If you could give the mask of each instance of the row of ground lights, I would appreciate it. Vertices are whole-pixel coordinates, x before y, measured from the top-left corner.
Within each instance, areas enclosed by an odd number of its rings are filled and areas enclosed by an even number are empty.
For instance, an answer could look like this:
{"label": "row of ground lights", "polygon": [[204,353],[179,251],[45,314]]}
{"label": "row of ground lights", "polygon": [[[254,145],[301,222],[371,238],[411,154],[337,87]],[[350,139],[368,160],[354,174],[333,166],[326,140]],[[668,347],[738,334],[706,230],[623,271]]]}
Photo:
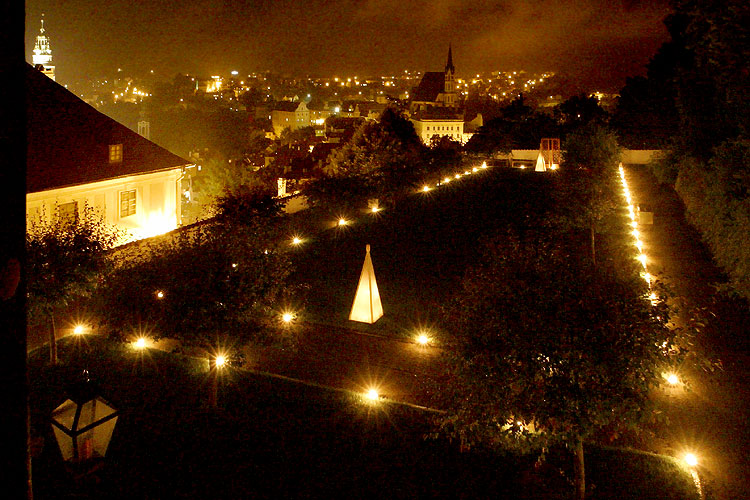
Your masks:
{"label": "row of ground lights", "polygon": [[[466,170],[462,173],[457,173],[452,177],[446,177],[433,185],[427,184],[423,185],[419,192],[426,193],[478,172],[489,168],[485,160],[479,167],[474,167],[470,170]],[[414,340],[417,345],[425,347],[431,344],[433,340],[427,331],[421,330],[414,335]],[[136,350],[143,350],[153,346],[152,340],[145,336],[139,336],[131,343]],[[289,326],[298,318],[295,312],[285,311],[279,314],[279,318],[282,324]],[[365,399],[372,401],[377,401],[382,398],[374,387],[365,392]],[[226,364],[228,353],[222,353],[215,356],[215,366],[221,368]],[[294,235],[291,240],[291,246],[298,246],[307,241],[299,235]],[[352,221],[342,216],[336,221],[335,226],[348,226]],[[82,325],[77,325],[74,329],[74,334],[80,335],[86,332],[86,328]],[[154,295],[157,300],[164,299],[166,293],[162,290],[155,290]],[[382,211],[378,205],[370,206],[369,212],[374,214]],[[236,268],[239,264],[233,263],[231,267]]]}
{"label": "row of ground lights", "polygon": [[[640,238],[640,233],[638,229],[638,224],[634,206],[632,202],[632,198],[625,175],[625,170],[620,162],[619,169],[619,173],[623,188],[623,194],[627,203],[630,224],[634,238],[634,244],[638,252],[637,260],[641,263],[643,269],[642,276],[649,288],[649,294],[648,298],[654,306],[660,300],[652,288],[652,276],[648,273],[647,264],[647,257],[643,250],[643,244]],[[697,466],[698,462],[697,456],[693,453],[686,453],[683,458],[685,463],[689,466],[692,477],[702,497],[702,490],[699,478],[694,468]],[[665,373],[664,376],[666,380],[670,385],[674,386],[680,383],[679,377],[674,373]]]}

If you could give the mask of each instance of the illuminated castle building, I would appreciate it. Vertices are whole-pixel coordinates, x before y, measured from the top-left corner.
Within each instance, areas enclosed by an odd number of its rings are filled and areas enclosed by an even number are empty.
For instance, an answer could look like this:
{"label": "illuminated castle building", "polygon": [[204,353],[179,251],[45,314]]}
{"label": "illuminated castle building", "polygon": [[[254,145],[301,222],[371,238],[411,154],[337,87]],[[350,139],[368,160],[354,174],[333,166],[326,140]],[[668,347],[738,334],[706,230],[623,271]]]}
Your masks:
{"label": "illuminated castle building", "polygon": [[50,43],[45,31],[43,13],[42,15],[40,32],[37,37],[33,51],[32,60],[34,67],[46,75],[53,80],[55,80],[55,67],[53,64],[53,60]]}

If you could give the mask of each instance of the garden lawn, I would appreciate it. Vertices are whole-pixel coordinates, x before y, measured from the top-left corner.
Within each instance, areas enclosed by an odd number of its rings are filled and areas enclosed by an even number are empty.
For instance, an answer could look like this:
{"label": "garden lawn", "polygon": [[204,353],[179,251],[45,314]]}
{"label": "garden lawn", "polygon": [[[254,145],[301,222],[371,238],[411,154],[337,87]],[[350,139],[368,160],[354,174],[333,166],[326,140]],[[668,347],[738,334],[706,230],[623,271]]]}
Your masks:
{"label": "garden lawn", "polygon": [[[69,337],[60,342],[61,367],[48,367],[44,350],[33,352],[28,364],[31,393],[32,434],[44,438],[43,450],[33,461],[34,491],[36,499],[87,498],[481,498],[548,499],[567,498],[571,491],[570,456],[563,450],[552,450],[543,466],[534,467],[536,456],[505,456],[486,449],[461,453],[456,445],[442,440],[424,440],[431,429],[431,413],[396,404],[365,402],[356,394],[318,388],[229,368],[222,377],[218,410],[206,409],[207,362],[157,351],[137,352],[129,346],[94,336],[84,339]],[[48,420],[51,411],[65,399],[64,388],[68,380],[85,367],[101,386],[103,395],[121,412],[104,467],[91,475],[75,480],[63,466]],[[642,453],[594,448],[587,454],[589,486],[595,498],[623,500],[641,498],[698,499],[689,475],[670,459]]]}
{"label": "garden lawn", "polygon": [[[477,259],[484,239],[513,227],[519,230],[541,224],[550,207],[551,176],[527,170],[490,168],[462,178],[425,193],[418,192],[375,214],[362,213],[350,224],[320,232],[294,250],[293,260],[297,270],[293,280],[309,285],[301,317],[310,321],[347,327],[384,335],[409,336],[415,327],[434,325],[440,307],[455,290],[467,266]],[[363,264],[366,244],[371,244],[371,256],[385,315],[373,325],[351,322],[348,318]]]}

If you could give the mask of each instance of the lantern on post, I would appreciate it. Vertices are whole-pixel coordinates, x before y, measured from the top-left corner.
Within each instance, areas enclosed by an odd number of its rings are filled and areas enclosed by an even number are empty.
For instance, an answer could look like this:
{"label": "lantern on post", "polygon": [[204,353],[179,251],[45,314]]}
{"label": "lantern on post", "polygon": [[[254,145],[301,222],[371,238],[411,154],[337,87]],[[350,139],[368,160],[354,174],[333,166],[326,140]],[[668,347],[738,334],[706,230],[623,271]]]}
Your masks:
{"label": "lantern on post", "polygon": [[76,386],[69,391],[69,398],[53,411],[51,421],[52,427],[63,458],[67,462],[78,463],[105,457],[119,414],[117,410],[108,402],[97,394],[96,388],[89,382],[84,382]]}

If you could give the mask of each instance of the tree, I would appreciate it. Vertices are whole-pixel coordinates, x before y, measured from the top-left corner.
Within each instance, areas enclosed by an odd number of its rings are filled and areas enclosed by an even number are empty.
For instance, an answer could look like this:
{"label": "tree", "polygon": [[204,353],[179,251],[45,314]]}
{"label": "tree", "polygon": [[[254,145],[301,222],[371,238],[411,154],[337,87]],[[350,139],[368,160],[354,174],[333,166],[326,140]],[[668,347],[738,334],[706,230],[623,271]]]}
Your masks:
{"label": "tree", "polygon": [[[559,205],[562,209],[557,215],[556,222],[561,223],[570,228],[585,228],[589,230],[592,262],[596,265],[596,234],[602,229],[602,225],[613,212],[617,205],[615,198],[617,173],[620,151],[615,135],[609,129],[594,123],[589,123],[568,135],[563,143],[563,159],[565,166],[559,178],[559,188],[556,195],[560,201]],[[576,203],[570,203],[566,201],[575,199]]]}
{"label": "tree", "polygon": [[104,255],[105,251],[113,247],[121,235],[118,231],[106,225],[91,208],[85,207],[74,221],[65,221],[56,213],[52,223],[33,223],[28,227],[26,238],[28,307],[30,324],[40,326],[45,324],[49,327],[50,351],[50,361],[54,364],[58,363],[56,341],[56,316],[67,306],[77,300],[90,296],[98,280],[102,278],[109,264]]}
{"label": "tree", "polygon": [[193,346],[210,350],[226,339],[237,342],[272,338],[274,319],[296,288],[285,282],[291,271],[291,263],[285,253],[276,251],[274,242],[280,240],[275,228],[265,217],[258,216],[236,223],[236,219],[228,218],[219,223],[208,223],[157,240],[146,242],[105,280],[97,294],[99,312],[111,334],[127,339],[135,331],[147,329],[154,338],[177,338],[184,346]]}
{"label": "tree", "polygon": [[599,124],[604,124],[607,119],[607,112],[599,106],[598,100],[594,97],[587,97],[581,94],[570,98],[555,108],[555,114],[560,122],[569,130],[573,130],[581,126],[586,125],[592,122]]}
{"label": "tree", "polygon": [[496,238],[487,245],[480,263],[467,272],[463,285],[446,311],[446,351],[452,376],[449,384],[448,411],[441,419],[441,429],[467,446],[482,442],[524,452],[562,444],[574,449],[576,495],[583,500],[585,491],[584,442],[603,432],[630,428],[651,417],[649,391],[660,383],[677,333],[666,327],[669,316],[665,306],[651,307],[635,268],[623,277],[585,264],[574,243],[560,234],[527,233],[522,237],[511,234]]}
{"label": "tree", "polygon": [[[357,203],[361,201],[360,197],[377,197],[382,200],[392,197],[399,191],[413,185],[420,179],[422,174],[419,168],[423,146],[412,125],[400,111],[389,107],[383,113],[379,122],[365,122],[355,133],[350,141],[329,156],[325,168],[326,176],[308,187],[306,192],[313,203],[322,203],[331,205]],[[338,194],[332,187],[345,187],[346,191]],[[357,198],[347,200],[343,198],[347,193]]]}

